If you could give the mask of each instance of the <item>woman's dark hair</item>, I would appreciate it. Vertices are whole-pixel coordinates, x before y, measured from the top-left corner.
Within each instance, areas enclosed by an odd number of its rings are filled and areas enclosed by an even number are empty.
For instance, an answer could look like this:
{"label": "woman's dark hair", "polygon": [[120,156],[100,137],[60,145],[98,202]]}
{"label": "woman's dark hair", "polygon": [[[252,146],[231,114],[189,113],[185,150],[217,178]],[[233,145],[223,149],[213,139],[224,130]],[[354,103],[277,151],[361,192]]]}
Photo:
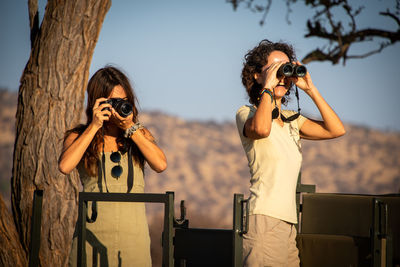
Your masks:
{"label": "woman's dark hair", "polygon": [[[262,69],[267,63],[268,56],[274,51],[280,51],[286,54],[290,61],[296,61],[296,58],[294,50],[292,46],[286,43],[280,42],[275,43],[265,39],[260,42],[257,46],[248,52],[245,56],[245,61],[243,65],[242,74],[241,76],[243,85],[246,89],[247,93],[249,97],[249,102],[254,105],[258,106],[259,102],[259,94],[262,89],[262,85],[258,83],[254,77],[255,73],[261,73]],[[292,88],[289,88],[286,96],[282,99],[282,103],[286,103],[288,100],[288,96]]]}
{"label": "woman's dark hair", "polygon": [[[132,120],[135,124],[137,121],[138,111],[136,107],[137,99],[133,91],[133,89],[127,76],[120,70],[111,66],[106,66],[98,70],[91,78],[88,83],[87,90],[87,105],[86,112],[87,120],[86,124],[82,124],[66,132],[65,139],[70,133],[74,132],[81,134],[89,126],[93,119],[93,109],[96,99],[103,97],[107,99],[115,86],[120,85],[124,90],[127,96],[127,100],[133,105],[133,116]],[[99,158],[99,152],[103,142],[102,131],[99,130],[89,145],[82,158],[85,168],[89,175],[96,176],[98,170],[97,165]],[[132,155],[135,162],[142,168],[144,164],[144,157],[134,142],[130,140],[123,138],[122,131],[121,132],[121,136],[116,139],[120,150],[125,151],[132,148]],[[107,127],[105,122],[104,127]]]}

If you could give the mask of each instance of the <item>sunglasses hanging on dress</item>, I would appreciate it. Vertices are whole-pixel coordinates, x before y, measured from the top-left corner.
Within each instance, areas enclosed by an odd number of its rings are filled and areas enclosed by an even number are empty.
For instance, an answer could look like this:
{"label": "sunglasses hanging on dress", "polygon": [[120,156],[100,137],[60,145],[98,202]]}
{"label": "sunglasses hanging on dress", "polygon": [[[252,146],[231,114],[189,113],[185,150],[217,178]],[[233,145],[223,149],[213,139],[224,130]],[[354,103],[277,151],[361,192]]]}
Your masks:
{"label": "sunglasses hanging on dress", "polygon": [[117,152],[112,152],[110,156],[110,160],[115,163],[119,163],[111,169],[111,173],[112,177],[113,177],[117,179],[120,177],[123,172],[123,169],[121,165],[120,167],[121,156],[120,152],[116,151]]}

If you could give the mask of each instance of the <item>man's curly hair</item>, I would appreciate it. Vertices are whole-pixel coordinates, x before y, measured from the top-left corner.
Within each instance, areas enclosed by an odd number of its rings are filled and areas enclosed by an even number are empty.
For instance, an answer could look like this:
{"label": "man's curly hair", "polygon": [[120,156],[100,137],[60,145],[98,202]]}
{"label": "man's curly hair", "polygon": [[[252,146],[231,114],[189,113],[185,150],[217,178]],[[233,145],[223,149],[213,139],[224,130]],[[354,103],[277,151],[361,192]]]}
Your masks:
{"label": "man's curly hair", "polygon": [[[296,58],[294,50],[292,46],[286,43],[280,42],[275,43],[265,39],[260,42],[257,46],[248,52],[245,56],[245,61],[243,65],[242,73],[241,78],[242,78],[242,82],[248,94],[250,103],[258,106],[259,102],[259,95],[261,90],[262,85],[257,82],[253,76],[257,73],[261,73],[262,69],[267,63],[268,56],[274,51],[280,51],[286,54],[291,62],[296,61]],[[286,95],[282,100],[282,103],[285,104],[289,99],[288,97],[292,88],[292,85],[288,91]]]}

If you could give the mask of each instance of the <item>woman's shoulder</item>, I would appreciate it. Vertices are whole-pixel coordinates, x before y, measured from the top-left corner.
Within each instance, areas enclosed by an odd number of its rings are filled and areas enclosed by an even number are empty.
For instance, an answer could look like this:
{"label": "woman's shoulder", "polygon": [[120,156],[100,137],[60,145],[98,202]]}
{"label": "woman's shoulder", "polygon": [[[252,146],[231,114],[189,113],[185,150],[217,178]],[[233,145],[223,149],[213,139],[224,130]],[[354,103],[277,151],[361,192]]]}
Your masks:
{"label": "woman's shoulder", "polygon": [[236,117],[236,122],[237,126],[241,129],[243,128],[245,123],[250,117],[254,116],[255,111],[256,113],[256,109],[254,106],[248,105],[243,105],[237,110]]}

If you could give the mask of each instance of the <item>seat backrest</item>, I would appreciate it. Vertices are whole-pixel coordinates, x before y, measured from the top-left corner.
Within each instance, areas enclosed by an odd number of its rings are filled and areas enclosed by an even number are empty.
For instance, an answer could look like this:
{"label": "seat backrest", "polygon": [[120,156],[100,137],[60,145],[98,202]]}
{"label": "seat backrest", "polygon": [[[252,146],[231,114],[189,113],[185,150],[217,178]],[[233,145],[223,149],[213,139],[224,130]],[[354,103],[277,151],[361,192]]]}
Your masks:
{"label": "seat backrest", "polygon": [[301,221],[301,233],[308,234],[319,234],[342,235],[362,237],[369,237],[373,221],[373,206],[374,196],[364,195],[329,194],[318,193],[303,194]]}

